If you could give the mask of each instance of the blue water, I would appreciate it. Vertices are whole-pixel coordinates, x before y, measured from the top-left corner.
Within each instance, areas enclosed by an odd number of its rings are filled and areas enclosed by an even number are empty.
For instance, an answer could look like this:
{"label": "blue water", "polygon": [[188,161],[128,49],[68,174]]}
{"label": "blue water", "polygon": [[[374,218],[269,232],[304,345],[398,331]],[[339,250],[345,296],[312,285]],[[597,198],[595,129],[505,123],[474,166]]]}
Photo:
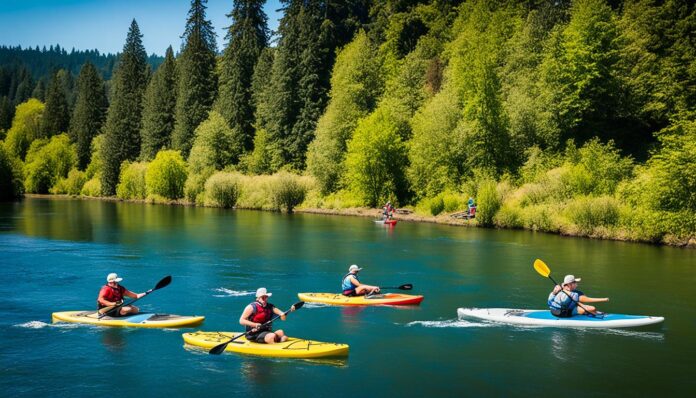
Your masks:
{"label": "blue water", "polygon": [[[503,231],[401,222],[392,230],[362,218],[162,206],[85,200],[27,198],[22,203],[0,204],[0,392],[6,397],[89,397],[107,393],[147,397],[310,396],[342,397],[369,396],[550,396],[563,392],[563,396],[649,396],[684,395],[696,387],[693,377],[696,323],[693,287],[696,280],[696,251],[639,244],[570,238],[524,231]],[[239,331],[238,318],[258,287],[265,286],[274,294],[270,301],[285,310],[297,300],[296,292],[337,291],[349,264],[360,264],[362,282],[394,286],[413,282],[414,293],[426,295],[422,305],[408,308],[379,307],[343,308],[308,304],[275,326],[291,336],[350,344],[350,355],[347,359],[322,362],[245,357],[233,354],[214,356],[184,347],[181,333],[187,330],[114,329],[51,323],[51,312],[94,309],[96,296],[108,273],[115,272],[124,277],[122,284],[137,293],[153,287],[163,276],[172,275],[173,283],[138,302],[143,311],[207,316],[201,330]],[[532,270],[534,258],[544,259],[558,280],[567,272],[583,278],[582,288],[589,296],[610,297],[612,302],[599,304],[599,310],[617,313],[666,316],[663,324],[634,329],[600,330],[525,328],[456,319],[457,307],[543,308],[551,283]]]}

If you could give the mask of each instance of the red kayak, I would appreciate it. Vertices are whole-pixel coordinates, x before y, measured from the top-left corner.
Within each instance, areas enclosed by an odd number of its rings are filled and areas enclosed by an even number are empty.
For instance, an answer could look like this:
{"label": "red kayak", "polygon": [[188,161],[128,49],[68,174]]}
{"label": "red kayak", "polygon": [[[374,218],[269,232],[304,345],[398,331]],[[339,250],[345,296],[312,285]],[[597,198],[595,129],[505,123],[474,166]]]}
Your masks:
{"label": "red kayak", "polygon": [[386,220],[375,220],[374,222],[379,224],[390,225],[396,225],[398,220],[394,219],[390,219]]}

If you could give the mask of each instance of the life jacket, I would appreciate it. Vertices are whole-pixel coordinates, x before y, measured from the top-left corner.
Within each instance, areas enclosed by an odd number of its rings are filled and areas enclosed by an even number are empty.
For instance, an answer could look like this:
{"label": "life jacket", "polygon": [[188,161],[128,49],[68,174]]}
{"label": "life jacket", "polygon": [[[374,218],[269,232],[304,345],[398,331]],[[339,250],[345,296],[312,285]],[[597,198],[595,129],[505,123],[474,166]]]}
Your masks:
{"label": "life jacket", "polygon": [[[273,312],[274,306],[268,302],[264,308],[258,301],[255,301],[250,304],[252,308],[252,314],[246,319],[252,322],[257,323],[263,324],[271,320],[273,316]],[[246,326],[246,332],[251,331],[254,327]],[[270,330],[270,325],[268,325],[261,330]]]}
{"label": "life jacket", "polygon": [[[123,300],[124,294],[126,288],[120,285],[116,288],[113,287],[107,284],[102,287],[100,291],[100,295],[106,300],[112,302],[118,302]],[[107,307],[97,301],[98,308],[102,308]],[[102,296],[102,291],[104,293]]]}
{"label": "life jacket", "polygon": [[357,275],[352,273],[348,273],[343,277],[342,284],[342,290],[344,295],[349,296],[355,295],[356,290],[356,286],[350,281],[348,277],[352,275],[355,279],[355,280],[359,282]]}
{"label": "life jacket", "polygon": [[577,291],[573,291],[569,294],[564,291],[566,290],[561,290],[558,294],[554,295],[553,291],[549,296],[547,304],[552,311],[572,311],[576,307],[580,297],[580,293]]}

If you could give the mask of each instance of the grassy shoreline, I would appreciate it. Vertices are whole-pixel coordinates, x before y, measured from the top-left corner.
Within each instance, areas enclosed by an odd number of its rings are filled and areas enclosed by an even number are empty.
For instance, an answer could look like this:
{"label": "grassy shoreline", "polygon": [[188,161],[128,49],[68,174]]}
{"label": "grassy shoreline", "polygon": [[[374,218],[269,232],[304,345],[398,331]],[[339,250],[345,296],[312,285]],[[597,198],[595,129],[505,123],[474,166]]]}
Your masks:
{"label": "grassy shoreline", "polygon": [[[535,231],[531,229],[519,228],[499,228],[494,229],[509,229],[528,230],[534,232],[552,234],[568,237],[618,241],[627,242],[696,249],[696,238],[692,237],[687,240],[677,240],[658,242],[641,241],[620,236],[596,236],[570,232],[562,232]],[[35,198],[48,198],[53,199],[57,198],[112,201],[119,201],[133,203],[205,207],[218,207],[197,204],[184,200],[156,201],[145,199],[130,199],[126,200],[115,197],[96,197],[79,195],[47,194],[25,194],[24,197]],[[462,227],[480,227],[476,219],[467,220],[451,217],[451,213],[429,216],[411,212],[407,214],[399,213],[393,217],[399,221],[431,223]],[[295,208],[294,212],[299,213],[316,214],[338,216],[350,216],[376,219],[380,218],[382,213],[381,209],[361,207],[338,209],[300,207]],[[277,211],[259,208],[236,207],[240,209],[248,210]]]}

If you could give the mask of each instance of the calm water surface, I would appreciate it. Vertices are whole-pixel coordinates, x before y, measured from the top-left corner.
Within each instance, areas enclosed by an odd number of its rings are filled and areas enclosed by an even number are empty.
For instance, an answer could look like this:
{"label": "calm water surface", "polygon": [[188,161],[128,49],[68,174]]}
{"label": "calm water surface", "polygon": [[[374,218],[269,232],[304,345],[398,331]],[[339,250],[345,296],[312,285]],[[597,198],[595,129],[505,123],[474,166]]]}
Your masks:
{"label": "calm water surface", "polygon": [[[0,388],[3,396],[53,396],[90,397],[110,391],[125,396],[212,397],[238,395],[355,397],[359,390],[366,396],[552,396],[568,385],[563,396],[647,396],[688,395],[696,391],[694,369],[696,354],[696,251],[637,244],[570,238],[523,231],[501,231],[401,222],[392,230],[362,218],[162,206],[83,200],[27,198],[23,202],[0,204]],[[136,292],[146,291],[167,275],[173,275],[173,283],[140,301],[142,310],[207,316],[201,330],[239,330],[238,317],[257,287],[264,286],[274,293],[271,301],[284,310],[297,300],[296,292],[338,291],[342,275],[353,262],[363,267],[362,281],[391,287],[410,282],[426,300],[416,308],[345,308],[308,305],[276,325],[292,336],[350,344],[350,355],[346,360],[327,362],[264,359],[230,354],[215,356],[184,348],[180,330],[113,329],[49,323],[51,311],[91,309],[106,275],[114,271],[125,277],[122,284]],[[582,288],[589,296],[612,298],[600,308],[609,312],[666,316],[664,325],[619,330],[574,330],[514,327],[456,320],[457,307],[543,308],[551,283],[534,272],[531,262],[538,257],[545,260],[558,280],[567,272],[583,277]]]}

